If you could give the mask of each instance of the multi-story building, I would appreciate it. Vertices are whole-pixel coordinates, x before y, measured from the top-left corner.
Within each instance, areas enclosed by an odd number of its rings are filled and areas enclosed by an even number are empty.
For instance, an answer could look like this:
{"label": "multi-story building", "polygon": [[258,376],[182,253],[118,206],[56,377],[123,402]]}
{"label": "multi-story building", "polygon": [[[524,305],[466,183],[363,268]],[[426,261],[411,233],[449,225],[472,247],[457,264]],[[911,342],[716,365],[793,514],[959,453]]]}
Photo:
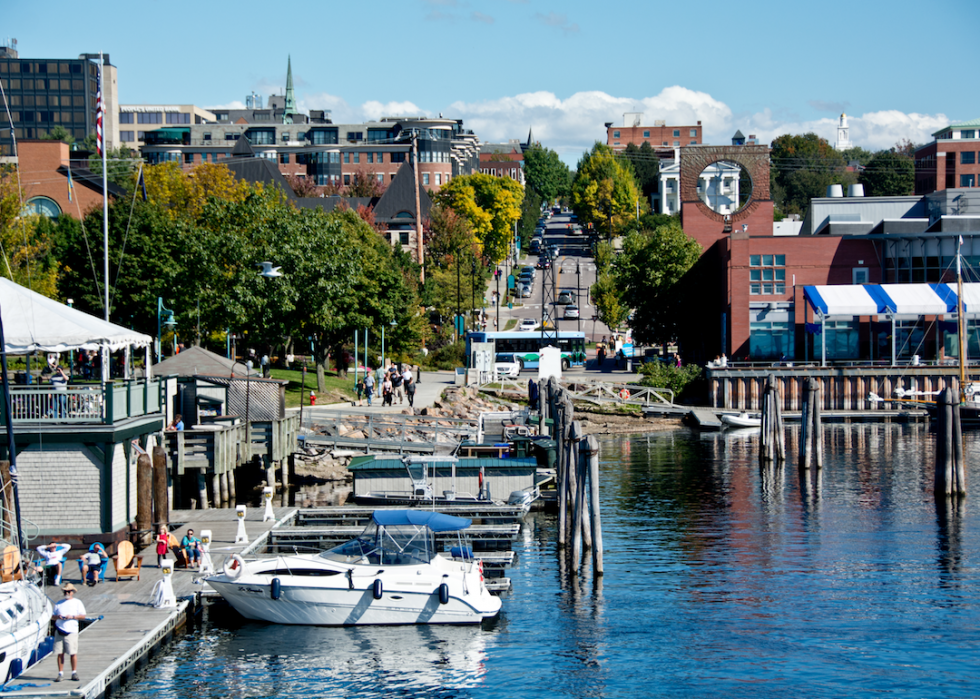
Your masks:
{"label": "multi-story building", "polygon": [[971,188],[980,186],[980,119],[975,119],[970,121],[952,124],[932,134],[935,140],[917,149],[914,154],[915,168],[915,194],[923,194],[957,188]]}
{"label": "multi-story building", "polygon": [[317,185],[349,185],[356,176],[373,176],[385,183],[392,182],[402,162],[411,162],[414,141],[418,153],[419,173],[422,185],[434,191],[458,174],[471,174],[479,169],[479,142],[473,132],[464,130],[461,120],[422,117],[408,118],[387,117],[378,121],[352,124],[316,123],[214,123],[162,128],[148,134],[141,153],[150,164],[175,160],[186,165],[220,161],[230,157],[237,141],[245,136],[257,155],[275,161],[284,175],[294,175],[311,179]]}
{"label": "multi-story building", "polygon": [[193,105],[120,105],[118,116],[120,144],[138,151],[144,145],[146,133],[173,126],[212,123],[217,121],[216,114]]}
{"label": "multi-story building", "polygon": [[505,143],[480,143],[480,173],[513,179],[523,186],[525,184],[524,161],[523,152],[526,146],[516,139]]}
{"label": "multi-story building", "polygon": [[655,149],[668,150],[675,148],[703,144],[703,133],[700,120],[696,125],[678,126],[666,125],[664,120],[656,120],[653,126],[642,126],[643,113],[625,113],[623,126],[614,126],[612,122],[607,122],[605,126],[607,131],[607,145],[617,152],[624,150],[630,144],[640,146],[645,142]]}
{"label": "multi-story building", "polygon": [[[78,141],[95,132],[97,83],[100,54],[81,54],[77,59],[45,58],[22,59],[14,46],[1,46],[0,51],[0,77],[7,100],[15,139],[40,139],[57,126],[62,126]],[[119,109],[117,77],[117,68],[110,63],[109,55],[105,54],[101,89],[105,113],[103,121],[103,129],[107,147],[114,148],[120,144],[117,117]],[[13,142],[9,130],[3,129],[0,133],[0,156],[13,156]]]}

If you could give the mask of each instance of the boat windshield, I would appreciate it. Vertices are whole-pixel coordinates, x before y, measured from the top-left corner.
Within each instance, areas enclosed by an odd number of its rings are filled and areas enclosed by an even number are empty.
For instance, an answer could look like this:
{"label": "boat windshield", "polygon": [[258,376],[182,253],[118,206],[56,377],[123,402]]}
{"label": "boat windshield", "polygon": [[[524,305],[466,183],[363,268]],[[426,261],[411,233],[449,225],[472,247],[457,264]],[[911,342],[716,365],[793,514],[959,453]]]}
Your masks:
{"label": "boat windshield", "polygon": [[321,554],[325,558],[337,561],[378,565],[416,565],[428,563],[436,554],[434,535],[428,527],[413,525],[380,526],[372,521],[358,537]]}

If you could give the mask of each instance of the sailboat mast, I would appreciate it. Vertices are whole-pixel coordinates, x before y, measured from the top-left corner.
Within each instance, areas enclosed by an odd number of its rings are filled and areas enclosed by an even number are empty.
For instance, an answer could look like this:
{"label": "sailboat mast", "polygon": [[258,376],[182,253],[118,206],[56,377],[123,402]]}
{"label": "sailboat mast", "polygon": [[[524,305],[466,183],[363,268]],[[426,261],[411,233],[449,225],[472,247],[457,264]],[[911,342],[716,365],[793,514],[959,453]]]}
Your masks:
{"label": "sailboat mast", "polygon": [[105,63],[103,55],[100,51],[100,60],[97,102],[97,131],[96,135],[102,161],[103,207],[104,278],[104,315],[107,322],[110,318],[109,300],[110,296],[109,259],[109,241],[108,208],[109,195],[107,185],[107,166],[106,143],[104,132],[104,101],[102,96],[105,89],[103,84]]}
{"label": "sailboat mast", "polygon": [[959,354],[960,384],[960,398],[961,402],[965,400],[966,390],[966,368],[968,360],[966,353],[965,333],[966,321],[964,317],[963,289],[961,257],[962,237],[960,235],[957,252],[957,325]]}

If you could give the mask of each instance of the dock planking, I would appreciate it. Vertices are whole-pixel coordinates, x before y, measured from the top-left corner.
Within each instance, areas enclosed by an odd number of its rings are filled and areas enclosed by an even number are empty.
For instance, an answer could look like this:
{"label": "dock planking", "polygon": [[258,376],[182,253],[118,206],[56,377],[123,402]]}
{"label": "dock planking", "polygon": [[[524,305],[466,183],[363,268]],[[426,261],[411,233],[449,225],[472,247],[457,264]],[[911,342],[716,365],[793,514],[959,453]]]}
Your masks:
{"label": "dock planking", "polygon": [[[89,588],[81,582],[77,562],[73,559],[66,564],[63,579],[76,585],[78,597],[84,602],[88,619],[101,618],[83,629],[80,636],[78,658],[80,681],[70,682],[70,663],[65,659],[66,679],[59,683],[52,682],[57,675],[57,661],[54,653],[27,670],[7,686],[19,697],[83,697],[97,699],[110,690],[116,691],[147,661],[159,644],[169,639],[186,621],[187,608],[195,594],[203,590],[196,570],[176,568],[172,580],[178,603],[177,609],[156,609],[150,604],[155,584],[163,577],[156,563],[155,546],[142,549],[143,563],[139,580],[128,579],[115,582],[115,569],[110,561],[104,583]],[[226,556],[264,548],[266,535],[278,524],[290,521],[295,515],[295,508],[274,508],[275,520],[262,522],[263,508],[248,510],[245,523],[249,544],[235,544],[238,522],[235,509],[183,510],[171,512],[171,532],[180,540],[189,528],[193,528],[197,537],[205,528],[212,531],[211,554],[216,568],[220,568]],[[46,590],[53,603],[63,596],[59,588],[50,586]]]}

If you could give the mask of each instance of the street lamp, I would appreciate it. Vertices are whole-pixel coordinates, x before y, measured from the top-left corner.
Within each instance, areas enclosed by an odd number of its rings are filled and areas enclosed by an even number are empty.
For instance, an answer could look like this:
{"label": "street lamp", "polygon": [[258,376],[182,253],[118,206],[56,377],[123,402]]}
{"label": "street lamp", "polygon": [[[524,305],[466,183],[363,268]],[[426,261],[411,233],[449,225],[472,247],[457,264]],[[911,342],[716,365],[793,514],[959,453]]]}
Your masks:
{"label": "street lamp", "polygon": [[[157,362],[161,360],[162,351],[161,332],[161,320],[164,327],[174,328],[177,324],[176,318],[172,309],[167,309],[163,304],[162,297],[158,297],[157,319],[158,323],[156,347]],[[176,349],[176,341],[174,338],[174,345]]]}

